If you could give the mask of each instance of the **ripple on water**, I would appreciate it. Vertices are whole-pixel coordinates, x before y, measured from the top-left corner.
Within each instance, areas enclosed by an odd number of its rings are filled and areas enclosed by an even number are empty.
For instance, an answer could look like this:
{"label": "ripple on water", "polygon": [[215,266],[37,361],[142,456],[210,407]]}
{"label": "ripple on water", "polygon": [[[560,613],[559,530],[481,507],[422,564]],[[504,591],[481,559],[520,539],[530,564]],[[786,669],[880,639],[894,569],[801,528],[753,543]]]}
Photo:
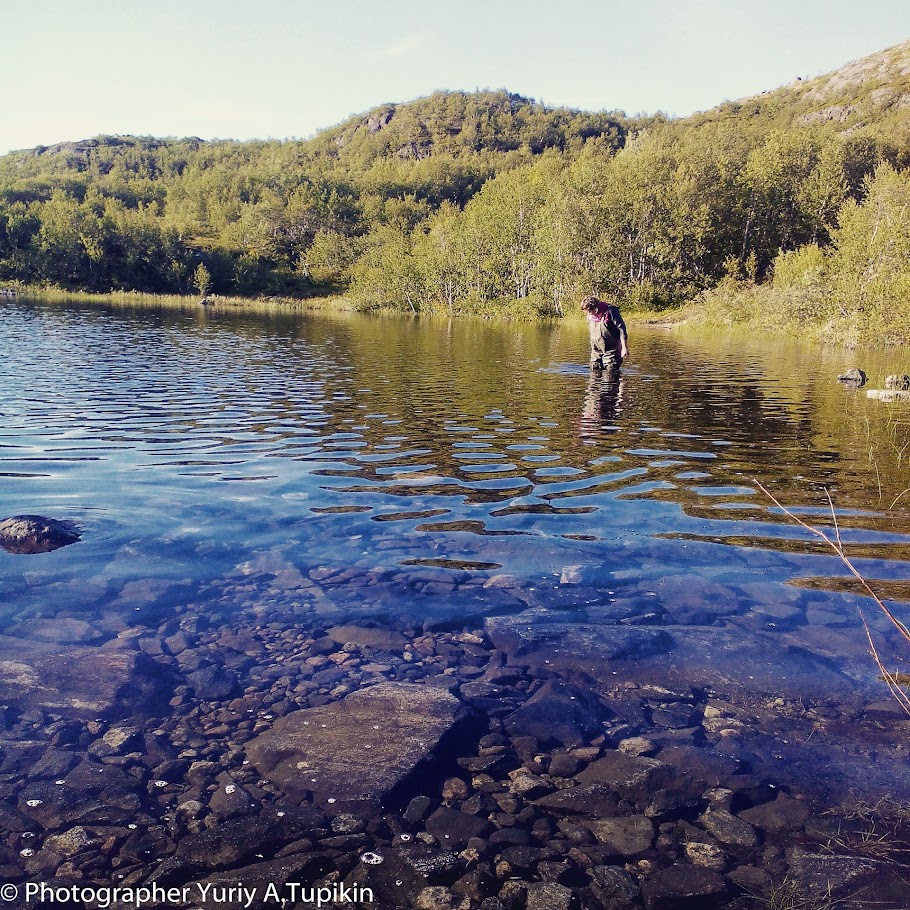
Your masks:
{"label": "ripple on water", "polygon": [[[728,573],[732,553],[782,592],[795,577],[838,578],[843,567],[750,485],[758,477],[801,517],[827,524],[829,489],[849,553],[883,568],[875,577],[896,575],[910,564],[906,461],[881,446],[870,464],[868,441],[886,438],[902,417],[848,397],[824,378],[837,372],[820,352],[677,337],[638,329],[635,358],[623,371],[622,386],[589,382],[584,337],[565,327],[439,326],[357,318],[254,317],[237,313],[204,322],[182,312],[39,306],[22,302],[5,305],[0,326],[0,398],[5,404],[0,436],[0,504],[9,515],[27,508],[68,519],[103,521],[104,533],[52,555],[55,562],[7,563],[0,575],[0,599],[8,612],[58,611],[101,616],[114,628],[117,610],[136,610],[120,593],[130,582],[160,581],[154,609],[165,612],[188,600],[222,610],[224,581],[255,552],[280,556],[284,572],[329,568],[429,573],[497,566],[528,589],[567,566],[596,565],[607,575],[628,572],[627,587],[658,570],[692,578]],[[383,615],[421,614],[425,606],[401,585],[384,588]],[[246,605],[270,599],[276,575],[263,569],[246,576]],[[454,618],[478,606],[457,587],[431,607]],[[351,580],[350,612],[372,609]],[[293,611],[298,594],[271,606]]]}

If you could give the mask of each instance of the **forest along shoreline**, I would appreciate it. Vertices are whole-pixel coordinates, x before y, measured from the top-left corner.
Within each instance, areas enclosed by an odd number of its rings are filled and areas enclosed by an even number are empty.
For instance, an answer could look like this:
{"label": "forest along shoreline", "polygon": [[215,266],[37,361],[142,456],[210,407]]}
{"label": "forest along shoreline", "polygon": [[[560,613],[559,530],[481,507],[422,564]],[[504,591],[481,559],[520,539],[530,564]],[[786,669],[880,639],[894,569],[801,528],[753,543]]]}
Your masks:
{"label": "forest along shoreline", "polygon": [[0,281],[96,292],[125,287],[151,293],[294,298],[342,294],[359,309],[430,313],[562,317],[586,294],[613,295],[626,310],[659,312],[695,300],[711,322],[793,327],[846,345],[908,341],[907,283],[910,278],[910,148],[907,141],[909,40],[828,73],[678,119],[554,108],[511,92],[440,92],[408,103],[381,105],[303,141],[206,142],[200,139],[104,136],[18,151],[0,157]]}
{"label": "forest along shoreline", "polygon": [[[617,908],[766,907],[771,894],[816,901],[874,899],[882,908],[905,906],[910,790],[905,773],[910,723],[881,686],[859,686],[819,653],[750,635],[750,676],[743,676],[743,633],[699,623],[699,599],[717,597],[707,588],[687,594],[688,624],[623,624],[622,602],[609,605],[615,619],[594,625],[539,620],[548,590],[527,591],[508,575],[461,581],[513,595],[526,609],[464,630],[321,625],[318,618],[265,612],[256,622],[219,622],[187,605],[158,625],[135,625],[98,646],[64,648],[3,639],[5,707],[0,785],[6,880],[188,888],[183,906],[200,906],[201,886],[283,887],[289,883],[370,888],[380,908]],[[316,568],[300,580],[302,591],[340,599],[371,580],[351,569]],[[766,605],[786,625],[788,604]]]}

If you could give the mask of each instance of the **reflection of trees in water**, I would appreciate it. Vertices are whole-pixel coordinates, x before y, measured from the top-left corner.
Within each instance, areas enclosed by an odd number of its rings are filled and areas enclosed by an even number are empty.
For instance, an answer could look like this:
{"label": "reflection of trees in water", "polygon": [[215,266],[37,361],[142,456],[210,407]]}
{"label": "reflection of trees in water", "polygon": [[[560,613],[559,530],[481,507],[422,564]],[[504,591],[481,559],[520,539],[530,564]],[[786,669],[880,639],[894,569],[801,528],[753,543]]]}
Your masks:
{"label": "reflection of trees in water", "polygon": [[624,385],[621,370],[606,370],[601,373],[592,372],[589,378],[580,418],[580,435],[584,443],[593,444],[601,433],[612,428],[607,427],[612,423],[620,412],[623,398]]}
{"label": "reflection of trees in water", "polygon": [[[742,484],[744,478],[761,477],[803,504],[826,506],[823,486],[835,492],[839,507],[879,507],[896,527],[905,525],[910,483],[909,408],[867,402],[864,395],[848,394],[832,379],[853,361],[855,355],[750,337],[636,330],[631,364],[620,379],[554,372],[552,364],[583,361],[588,337],[583,324],[533,325],[466,320],[462,321],[217,310],[195,323],[204,308],[182,311],[41,307],[43,336],[79,337],[85,323],[103,323],[103,337],[116,337],[128,360],[104,350],[104,371],[92,361],[92,375],[108,375],[113,367],[145,381],[129,405],[128,414],[172,419],[172,434],[208,444],[204,458],[242,457],[250,442],[274,447],[269,456],[337,463],[339,472],[384,487],[426,492],[428,475],[442,478],[451,494],[497,502],[548,479],[546,465],[591,472],[592,450],[639,465],[675,484],[675,469],[654,464],[654,458],[629,452],[643,447],[690,452],[715,485]],[[855,356],[873,378],[907,370],[895,353],[864,352]],[[691,509],[710,512],[703,495],[694,494]],[[473,463],[503,466],[497,471],[464,470]]]}

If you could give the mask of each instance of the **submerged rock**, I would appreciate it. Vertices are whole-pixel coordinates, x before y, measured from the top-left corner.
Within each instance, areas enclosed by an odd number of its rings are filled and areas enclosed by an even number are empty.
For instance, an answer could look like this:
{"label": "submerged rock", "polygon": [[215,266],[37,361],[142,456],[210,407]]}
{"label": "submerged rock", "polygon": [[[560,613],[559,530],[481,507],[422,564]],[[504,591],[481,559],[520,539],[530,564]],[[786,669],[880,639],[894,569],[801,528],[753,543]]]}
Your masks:
{"label": "submerged rock", "polygon": [[850,894],[882,871],[883,863],[864,856],[834,855],[811,852],[803,848],[796,847],[787,851],[791,879],[803,889],[809,898],[820,899],[842,898]]}
{"label": "submerged rock", "polygon": [[173,692],[174,680],[166,669],[141,652],[118,651],[92,647],[62,647],[0,635],[0,702],[23,710],[39,708],[79,717],[122,716],[138,708],[150,709],[165,702]]}
{"label": "submerged rock", "polygon": [[686,908],[706,910],[721,906],[729,892],[723,877],[715,872],[697,866],[677,864],[662,870],[642,882],[646,910],[682,910]]}
{"label": "submerged rock", "polygon": [[53,619],[37,618],[30,618],[10,628],[9,634],[31,640],[59,644],[71,643],[76,644],[83,644],[95,642],[104,637],[103,633],[84,620],[67,617],[62,617]]}
{"label": "submerged rock", "polygon": [[576,776],[576,780],[585,785],[597,785],[608,787],[616,793],[628,799],[644,799],[666,784],[670,770],[664,763],[654,759],[630,755],[617,751],[609,751],[601,758],[590,764],[586,769]]}
{"label": "submerged rock", "polygon": [[543,743],[551,742],[569,747],[580,746],[587,742],[602,729],[602,722],[610,713],[596,695],[555,680],[548,680],[541,689],[517,710],[506,718],[504,725],[507,732],[512,736],[531,735]]}
{"label": "submerged rock", "polygon": [[650,655],[662,654],[672,649],[674,641],[664,629],[648,629],[611,625],[597,625],[574,623],[535,623],[520,615],[511,617],[497,617],[487,621],[486,629],[495,647],[507,654],[510,658],[555,670],[563,668],[591,670],[602,669],[607,662],[620,659],[637,660]]}
{"label": "submerged rock", "polygon": [[750,847],[755,846],[758,842],[758,838],[754,828],[748,823],[725,810],[721,809],[710,808],[707,812],[700,816],[699,821],[709,832],[721,842],[732,845]]}
{"label": "submerged rock", "polygon": [[640,894],[640,889],[630,875],[621,866],[595,866],[591,871],[592,884],[591,888],[592,892],[600,901],[603,906],[614,908],[618,910],[635,905]]}
{"label": "submerged rock", "polygon": [[435,687],[403,683],[383,683],[354,693],[338,702],[294,712],[276,721],[272,728],[249,743],[246,752],[258,771],[295,799],[313,793],[317,805],[326,806],[329,800],[382,799],[404,781],[418,765],[435,757],[442,739],[467,714],[461,702],[444,690]]}
{"label": "submerged rock", "polygon": [[0,547],[14,554],[38,554],[52,551],[80,540],[80,535],[67,523],[54,519],[31,515],[20,515],[11,517],[0,522]]}
{"label": "submerged rock", "polygon": [[629,816],[615,818],[594,820],[589,826],[598,843],[610,848],[614,854],[624,857],[631,857],[644,852],[650,848],[654,839],[654,826],[650,819],[643,816]]}
{"label": "submerged rock", "polygon": [[568,910],[572,905],[573,894],[570,889],[557,883],[546,882],[528,884],[526,910]]}

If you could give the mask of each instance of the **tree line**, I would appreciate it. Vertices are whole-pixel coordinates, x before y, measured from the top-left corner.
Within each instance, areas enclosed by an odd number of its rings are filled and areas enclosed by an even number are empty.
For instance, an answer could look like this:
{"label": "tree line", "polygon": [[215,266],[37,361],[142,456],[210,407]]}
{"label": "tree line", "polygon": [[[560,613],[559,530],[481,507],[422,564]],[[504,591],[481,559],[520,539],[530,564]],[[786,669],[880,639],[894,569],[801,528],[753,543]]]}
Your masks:
{"label": "tree line", "polygon": [[704,294],[716,304],[747,286],[773,287],[806,318],[887,309],[906,288],[910,146],[907,110],[845,131],[840,124],[808,121],[774,95],[750,108],[731,104],[684,121],[554,109],[506,92],[452,93],[382,107],[304,141],[228,143],[110,136],[0,157],[0,278],[92,291],[127,290],[185,293],[198,286],[201,274],[214,294],[303,296],[343,292],[360,307],[456,313],[517,311],[557,316],[585,292],[610,293],[638,308],[658,308]]}

